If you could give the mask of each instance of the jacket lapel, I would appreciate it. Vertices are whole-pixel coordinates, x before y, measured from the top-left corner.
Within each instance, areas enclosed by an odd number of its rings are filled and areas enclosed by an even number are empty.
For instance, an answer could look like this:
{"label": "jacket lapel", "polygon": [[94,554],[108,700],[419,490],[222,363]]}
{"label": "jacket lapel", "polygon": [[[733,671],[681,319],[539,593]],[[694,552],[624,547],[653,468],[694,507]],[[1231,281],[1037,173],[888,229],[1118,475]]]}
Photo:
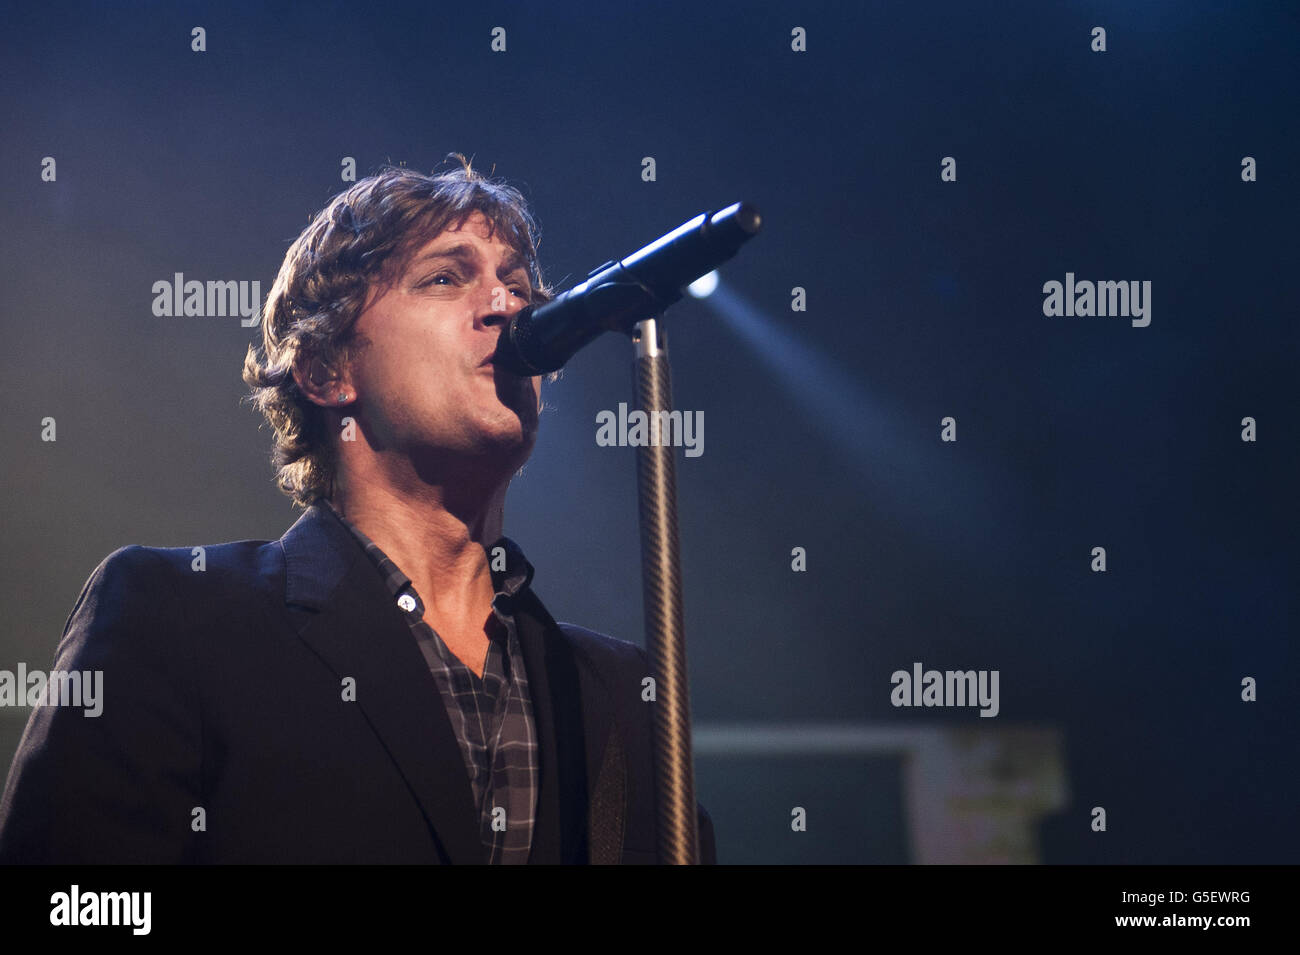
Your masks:
{"label": "jacket lapel", "polygon": [[286,602],[299,635],[340,679],[352,676],[356,685],[356,703],[408,784],[450,862],[458,864],[483,864],[487,860],[479,835],[479,824],[462,755],[439,691],[409,627],[359,543],[323,504],[312,505],[279,541],[285,560]]}
{"label": "jacket lapel", "polygon": [[612,711],[602,686],[536,596],[530,589],[515,609],[516,626],[527,672],[540,748],[540,783],[530,864],[583,864],[589,862],[589,822],[590,794],[610,732]]}

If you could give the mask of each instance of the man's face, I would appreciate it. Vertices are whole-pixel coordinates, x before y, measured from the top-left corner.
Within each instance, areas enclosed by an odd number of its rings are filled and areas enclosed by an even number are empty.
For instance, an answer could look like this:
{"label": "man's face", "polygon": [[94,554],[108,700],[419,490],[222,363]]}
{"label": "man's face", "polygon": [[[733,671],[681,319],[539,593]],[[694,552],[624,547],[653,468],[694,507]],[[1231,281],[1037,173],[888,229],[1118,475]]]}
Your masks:
{"label": "man's face", "polygon": [[458,458],[499,461],[508,474],[523,465],[535,442],[540,406],[540,378],[518,378],[489,362],[507,320],[528,304],[533,291],[524,260],[497,235],[490,240],[486,217],[475,211],[460,228],[448,230],[417,247],[393,285],[370,302],[354,327],[369,343],[348,365],[358,398],[358,413],[376,450],[401,452],[419,463]]}

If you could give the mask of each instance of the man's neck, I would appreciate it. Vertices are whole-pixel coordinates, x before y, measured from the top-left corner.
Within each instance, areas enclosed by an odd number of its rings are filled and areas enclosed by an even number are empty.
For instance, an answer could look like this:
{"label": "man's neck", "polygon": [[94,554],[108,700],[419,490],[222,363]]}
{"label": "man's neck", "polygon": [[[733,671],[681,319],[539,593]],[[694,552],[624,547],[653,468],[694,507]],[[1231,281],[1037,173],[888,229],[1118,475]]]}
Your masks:
{"label": "man's neck", "polygon": [[426,619],[451,631],[481,626],[490,609],[493,593],[488,550],[502,535],[506,484],[484,490],[451,494],[446,487],[421,483],[396,488],[388,480],[353,480],[337,484],[331,504],[377,545],[411,580],[425,605]]}

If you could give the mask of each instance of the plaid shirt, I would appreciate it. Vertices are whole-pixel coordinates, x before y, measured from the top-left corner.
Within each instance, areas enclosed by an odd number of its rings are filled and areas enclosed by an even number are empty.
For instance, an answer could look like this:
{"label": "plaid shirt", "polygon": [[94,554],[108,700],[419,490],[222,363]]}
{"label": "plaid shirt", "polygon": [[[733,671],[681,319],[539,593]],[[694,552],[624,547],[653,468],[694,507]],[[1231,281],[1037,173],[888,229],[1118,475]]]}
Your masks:
{"label": "plaid shirt", "polygon": [[[449,650],[439,635],[423,619],[424,605],[409,578],[370,540],[328,501],[324,502],[358,540],[374,563],[406,619],[437,684],[462,753],[480,823],[480,834],[489,864],[526,864],[530,853],[538,789],[539,750],[531,698],[513,613],[514,599],[530,584],[534,569],[514,542],[502,536],[488,551],[495,595],[491,611],[501,627],[489,627],[489,648],[481,679]],[[503,551],[505,571],[496,569]]]}

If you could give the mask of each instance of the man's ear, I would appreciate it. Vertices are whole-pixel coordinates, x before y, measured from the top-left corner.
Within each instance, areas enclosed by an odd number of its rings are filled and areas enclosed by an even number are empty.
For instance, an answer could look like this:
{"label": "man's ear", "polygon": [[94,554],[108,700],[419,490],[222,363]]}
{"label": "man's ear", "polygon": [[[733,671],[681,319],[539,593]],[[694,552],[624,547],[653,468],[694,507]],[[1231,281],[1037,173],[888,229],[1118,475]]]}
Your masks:
{"label": "man's ear", "polygon": [[338,407],[352,402],[357,397],[346,374],[341,375],[320,359],[303,354],[294,362],[293,373],[295,381],[301,391],[314,403],[323,407]]}

